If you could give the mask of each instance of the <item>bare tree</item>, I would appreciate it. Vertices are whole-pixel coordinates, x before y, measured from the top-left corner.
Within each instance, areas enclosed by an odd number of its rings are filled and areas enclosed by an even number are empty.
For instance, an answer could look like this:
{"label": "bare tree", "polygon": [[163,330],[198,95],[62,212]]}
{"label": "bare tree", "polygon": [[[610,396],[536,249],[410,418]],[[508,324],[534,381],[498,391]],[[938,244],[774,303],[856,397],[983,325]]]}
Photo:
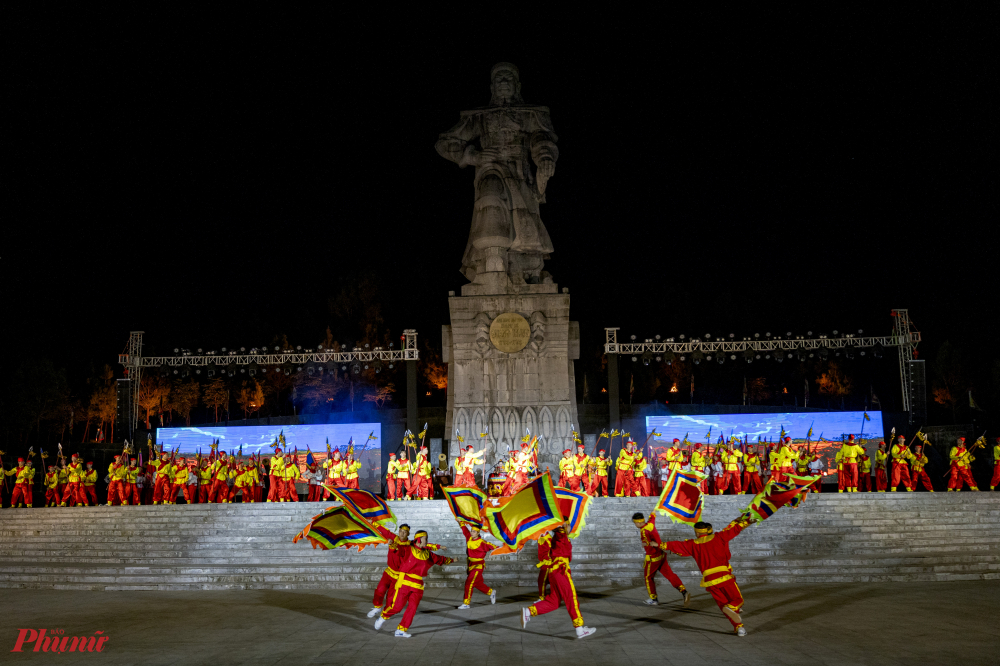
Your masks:
{"label": "bare tree", "polygon": [[214,410],[215,422],[218,422],[218,412],[220,407],[226,408],[229,403],[229,390],[224,380],[220,377],[216,377],[210,380],[204,392],[203,401],[205,406]]}

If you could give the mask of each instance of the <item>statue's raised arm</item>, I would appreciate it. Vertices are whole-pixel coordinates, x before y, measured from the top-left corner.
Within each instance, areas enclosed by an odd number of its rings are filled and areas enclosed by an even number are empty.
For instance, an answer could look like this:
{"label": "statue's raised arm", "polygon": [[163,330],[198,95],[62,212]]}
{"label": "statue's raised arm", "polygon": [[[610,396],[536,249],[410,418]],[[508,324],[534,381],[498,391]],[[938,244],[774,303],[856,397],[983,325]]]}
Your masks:
{"label": "statue's raised arm", "polygon": [[488,293],[507,293],[521,285],[551,282],[551,277],[541,269],[553,248],[539,213],[539,205],[544,202],[547,182],[554,175],[559,153],[547,107],[526,105],[521,98],[518,69],[510,63],[499,63],[492,68],[491,77],[492,98],[489,106],[462,112],[459,123],[439,137],[435,147],[441,156],[463,167],[475,166],[475,201],[469,238],[460,272]]}

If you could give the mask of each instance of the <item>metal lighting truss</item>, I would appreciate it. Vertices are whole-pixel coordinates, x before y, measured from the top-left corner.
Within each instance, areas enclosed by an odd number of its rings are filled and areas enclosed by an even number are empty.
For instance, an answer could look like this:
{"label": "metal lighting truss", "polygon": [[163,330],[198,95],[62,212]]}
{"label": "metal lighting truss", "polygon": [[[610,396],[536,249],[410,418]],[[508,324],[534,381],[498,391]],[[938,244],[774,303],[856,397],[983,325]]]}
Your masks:
{"label": "metal lighting truss", "polygon": [[311,362],[318,366],[332,362],[340,364],[381,361],[388,363],[419,360],[419,351],[417,347],[417,332],[413,329],[404,329],[405,341],[402,349],[386,349],[379,347],[368,349],[355,348],[351,351],[336,352],[325,350],[287,350],[271,353],[262,353],[252,349],[250,353],[225,352],[214,354],[193,355],[187,352],[170,356],[154,356],[146,357],[142,355],[142,341],[143,331],[132,331],[125,351],[119,355],[119,362],[125,369],[126,377],[131,380],[130,391],[132,398],[131,412],[134,424],[138,423],[139,411],[138,397],[142,372],[144,368],[174,367],[179,368],[196,368],[214,365],[219,371],[224,371],[230,366],[281,366],[287,363],[299,368],[305,367]]}
{"label": "metal lighting truss", "polygon": [[821,336],[817,338],[793,337],[776,337],[737,340],[731,339],[710,340],[690,339],[681,341],[648,339],[643,342],[618,343],[617,338],[618,328],[606,328],[605,353],[639,356],[647,353],[660,355],[671,352],[677,355],[689,355],[699,351],[707,357],[716,354],[735,355],[750,350],[754,352],[788,352],[800,350],[861,350],[878,346],[885,348],[895,347],[899,348],[904,411],[910,411],[910,363],[913,359],[914,351],[921,340],[921,335],[914,327],[906,309],[894,309],[891,314],[895,319],[893,334],[888,336],[845,335],[840,337]]}

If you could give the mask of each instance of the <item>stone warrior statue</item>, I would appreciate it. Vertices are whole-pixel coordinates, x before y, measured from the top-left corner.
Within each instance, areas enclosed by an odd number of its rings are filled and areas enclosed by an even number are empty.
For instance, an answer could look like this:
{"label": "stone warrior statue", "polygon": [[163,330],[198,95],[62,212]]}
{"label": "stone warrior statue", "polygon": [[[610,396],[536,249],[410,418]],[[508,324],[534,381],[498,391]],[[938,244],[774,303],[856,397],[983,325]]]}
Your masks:
{"label": "stone warrior statue", "polygon": [[513,64],[502,62],[493,67],[491,73],[492,97],[489,106],[461,112],[460,123],[440,136],[435,146],[439,155],[462,166],[475,165],[475,202],[469,239],[462,261],[461,272],[475,284],[482,285],[487,293],[506,293],[520,285],[552,282],[551,277],[541,269],[553,247],[539,214],[539,204],[545,202],[546,181],[554,175],[558,152],[548,107],[523,104],[518,69]]}

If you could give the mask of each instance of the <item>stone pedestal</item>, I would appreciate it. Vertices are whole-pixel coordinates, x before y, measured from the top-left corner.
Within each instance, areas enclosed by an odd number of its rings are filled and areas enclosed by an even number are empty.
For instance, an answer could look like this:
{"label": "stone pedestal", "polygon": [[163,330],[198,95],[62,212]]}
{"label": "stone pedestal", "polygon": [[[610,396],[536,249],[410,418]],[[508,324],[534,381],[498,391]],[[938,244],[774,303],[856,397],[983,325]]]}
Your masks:
{"label": "stone pedestal", "polygon": [[[489,426],[486,440],[487,462],[491,465],[508,449],[518,449],[526,427],[532,434],[540,434],[540,464],[557,467],[562,450],[572,447],[572,426],[578,422],[573,361],[579,358],[579,324],[569,320],[570,295],[550,282],[546,284],[507,285],[506,293],[481,293],[490,290],[476,284],[464,285],[461,296],[449,296],[451,326],[443,326],[443,354],[448,366],[448,389],[446,431],[451,441],[450,456],[456,455],[459,444],[454,434],[459,430],[467,445],[482,448],[480,434]],[[518,347],[525,339],[508,340],[497,325],[491,340],[491,326],[500,314],[515,313],[526,320],[530,335],[517,317],[507,316],[498,323],[518,322],[522,329],[512,328],[515,338],[521,329],[525,331],[526,344],[517,351],[501,351],[500,347]]]}

